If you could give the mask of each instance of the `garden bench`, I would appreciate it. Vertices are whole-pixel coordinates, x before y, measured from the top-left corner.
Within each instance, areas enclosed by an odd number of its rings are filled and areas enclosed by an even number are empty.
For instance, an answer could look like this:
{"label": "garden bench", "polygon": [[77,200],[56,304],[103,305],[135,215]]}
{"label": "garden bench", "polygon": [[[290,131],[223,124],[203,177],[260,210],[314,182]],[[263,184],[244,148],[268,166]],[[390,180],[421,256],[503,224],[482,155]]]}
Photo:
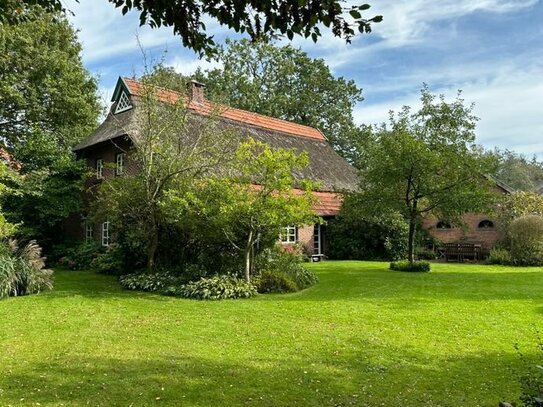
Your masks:
{"label": "garden bench", "polygon": [[442,246],[442,250],[443,250],[446,262],[452,259],[458,262],[462,262],[467,259],[477,261],[480,259],[481,249],[481,245],[477,244],[469,243],[447,243]]}

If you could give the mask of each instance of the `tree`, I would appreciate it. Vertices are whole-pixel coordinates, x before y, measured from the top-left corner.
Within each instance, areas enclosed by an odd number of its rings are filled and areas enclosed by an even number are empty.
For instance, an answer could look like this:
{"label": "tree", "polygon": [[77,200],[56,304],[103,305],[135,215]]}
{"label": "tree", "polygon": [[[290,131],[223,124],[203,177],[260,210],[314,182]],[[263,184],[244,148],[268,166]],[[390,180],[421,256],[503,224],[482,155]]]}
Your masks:
{"label": "tree", "polygon": [[148,272],[154,271],[156,263],[156,254],[164,227],[169,223],[168,218],[165,214],[165,208],[169,207],[169,196],[174,193],[178,196],[183,196],[189,192],[198,180],[218,170],[219,163],[231,156],[230,141],[234,135],[233,131],[219,126],[216,113],[205,117],[190,114],[185,102],[189,99],[182,96],[167,103],[159,101],[153,81],[143,79],[136,112],[136,131],[127,131],[133,138],[134,148],[128,152],[128,160],[133,162],[136,169],[130,174],[105,180],[100,187],[94,206],[94,217],[101,220],[108,219],[115,225],[123,227],[146,242],[145,247]]}
{"label": "tree", "polygon": [[523,155],[510,150],[503,150],[495,149],[492,151],[488,151],[487,154],[496,160],[496,167],[493,173],[496,178],[517,190],[526,191],[533,191],[543,186],[543,163],[537,161],[535,156],[530,159]]}
{"label": "tree", "polygon": [[476,154],[474,131],[477,119],[472,113],[472,107],[466,107],[459,94],[455,101],[447,103],[442,95],[437,99],[425,86],[421,93],[422,108],[413,114],[408,106],[398,114],[391,113],[390,126],[383,125],[374,129],[374,140],[368,152],[366,164],[361,171],[362,189],[360,202],[366,203],[364,210],[369,214],[397,211],[401,213],[409,224],[408,241],[408,260],[414,262],[415,237],[417,225],[422,221],[422,217],[430,214],[453,221],[460,222],[460,216],[465,212],[485,210],[492,203],[491,182],[485,177],[488,167],[487,161]]}
{"label": "tree", "polygon": [[59,151],[65,154],[77,142],[88,135],[96,127],[100,108],[97,97],[97,87],[95,79],[90,76],[83,66],[80,55],[81,47],[77,40],[76,34],[66,19],[60,15],[47,13],[40,8],[34,7],[27,11],[33,18],[16,25],[4,24],[0,32],[0,121],[0,137],[17,160],[21,161],[25,169],[43,168],[56,159]]}
{"label": "tree", "polygon": [[47,237],[59,236],[60,221],[79,208],[83,166],[75,163],[71,147],[95,129],[100,110],[95,79],[89,75],[83,66],[80,55],[81,49],[76,34],[64,16],[58,13],[49,13],[38,7],[24,8],[29,18],[15,24],[2,24],[0,31],[0,132],[0,140],[21,166],[24,177],[18,194],[11,194],[5,201],[6,216],[15,223],[23,222],[20,232],[42,240]]}
{"label": "tree", "polygon": [[317,186],[314,182],[307,180],[298,181],[293,175],[308,165],[308,157],[306,153],[297,154],[292,150],[280,148],[273,149],[264,143],[250,139],[246,142],[241,143],[232,162],[229,176],[211,177],[202,184],[200,189],[186,204],[196,210],[201,220],[214,230],[222,231],[234,248],[243,254],[244,262],[245,278],[248,283],[254,270],[254,258],[258,245],[262,248],[268,243],[275,244],[282,228],[288,225],[304,225],[317,223],[319,219],[312,210],[313,197],[312,190]]}
{"label": "tree", "polygon": [[[211,52],[215,44],[213,36],[206,33],[205,18],[210,18],[238,33],[247,33],[252,40],[280,35],[285,35],[292,40],[295,34],[317,41],[321,34],[319,26],[329,27],[335,36],[345,38],[348,43],[356,32],[365,33],[371,32],[371,23],[379,23],[382,19],[381,15],[367,19],[362,17],[362,13],[371,7],[367,4],[348,6],[344,0],[275,1],[249,0],[193,0],[189,1],[169,0],[159,2],[147,0],[108,0],[125,14],[133,9],[140,13],[140,25],[148,24],[152,27],[171,26],[175,34],[180,36],[184,46],[202,54]],[[65,9],[61,0],[0,0],[0,21],[14,22],[26,17],[26,5],[39,4],[50,11],[54,10],[59,11]],[[349,13],[348,19],[343,15]]]}

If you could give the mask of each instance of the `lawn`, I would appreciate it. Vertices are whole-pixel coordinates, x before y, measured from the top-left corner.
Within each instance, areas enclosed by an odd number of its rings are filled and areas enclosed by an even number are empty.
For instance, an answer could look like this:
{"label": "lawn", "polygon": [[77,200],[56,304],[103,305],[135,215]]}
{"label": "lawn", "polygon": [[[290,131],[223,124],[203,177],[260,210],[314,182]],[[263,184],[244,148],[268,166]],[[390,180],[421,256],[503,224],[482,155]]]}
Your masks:
{"label": "lawn", "polygon": [[0,405],[83,406],[396,406],[497,406],[499,399],[513,399],[518,395],[517,372],[523,365],[513,346],[518,342],[531,363],[536,361],[535,326],[543,329],[543,269],[526,269],[460,264],[436,264],[431,274],[391,272],[384,263],[360,262],[325,262],[309,265],[320,276],[320,284],[297,294],[260,296],[254,299],[216,302],[202,302],[120,290],[114,278],[87,272],[57,271],[54,292],[0,301]]}

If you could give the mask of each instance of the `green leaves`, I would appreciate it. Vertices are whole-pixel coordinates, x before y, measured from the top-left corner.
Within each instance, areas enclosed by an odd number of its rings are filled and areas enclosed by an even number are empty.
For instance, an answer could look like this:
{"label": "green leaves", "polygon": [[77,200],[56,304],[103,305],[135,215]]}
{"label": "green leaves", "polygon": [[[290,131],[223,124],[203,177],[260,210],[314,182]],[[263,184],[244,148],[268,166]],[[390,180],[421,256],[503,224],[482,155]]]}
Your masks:
{"label": "green leaves", "polygon": [[365,203],[363,211],[366,215],[373,215],[387,209],[401,212],[413,228],[425,216],[431,214],[444,219],[456,219],[466,212],[487,210],[492,204],[494,195],[491,191],[491,184],[485,176],[488,172],[488,162],[474,153],[474,130],[477,119],[472,113],[472,107],[466,107],[460,97],[451,102],[445,101],[443,96],[435,97],[424,87],[421,93],[422,108],[413,114],[407,106],[399,114],[391,114],[389,126],[383,125],[373,129],[373,141],[370,145],[365,164],[361,170],[362,189],[360,202]]}
{"label": "green leaves", "polygon": [[[271,39],[285,34],[291,41],[295,34],[317,41],[320,34],[317,27],[321,23],[331,28],[332,34],[349,42],[355,33],[350,23],[345,20],[343,12],[348,12],[355,19],[361,33],[371,31],[371,23],[378,23],[383,19],[379,16],[363,20],[361,11],[366,11],[371,7],[367,4],[344,9],[342,0],[311,1],[303,0],[283,2],[262,0],[258,1],[238,0],[215,0],[207,1],[199,0],[183,2],[176,0],[153,1],[147,0],[108,0],[125,15],[132,10],[139,12],[140,25],[148,24],[152,27],[172,27],[175,34],[180,36],[184,46],[202,55],[213,56],[217,51],[213,37],[207,34],[202,20],[206,18],[214,19],[218,24],[226,26],[238,33],[247,33],[252,41],[264,39]],[[14,23],[26,18],[26,9],[30,6],[38,4],[51,12],[65,11],[61,0],[3,0],[4,4],[0,3],[0,22]]]}

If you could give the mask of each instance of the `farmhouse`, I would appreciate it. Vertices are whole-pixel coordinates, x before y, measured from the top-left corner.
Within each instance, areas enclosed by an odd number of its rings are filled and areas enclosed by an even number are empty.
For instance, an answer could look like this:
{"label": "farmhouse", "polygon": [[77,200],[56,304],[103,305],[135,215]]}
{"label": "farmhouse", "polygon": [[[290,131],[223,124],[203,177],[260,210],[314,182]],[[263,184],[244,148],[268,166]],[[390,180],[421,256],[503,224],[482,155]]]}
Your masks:
{"label": "farmhouse", "polygon": [[[235,129],[240,133],[266,143],[275,148],[285,148],[308,152],[310,165],[297,177],[319,181],[320,189],[314,192],[317,202],[314,207],[314,211],[326,220],[338,215],[341,204],[341,191],[351,191],[356,189],[358,182],[355,170],[331,148],[322,132],[314,128],[226,106],[220,106],[217,110],[221,122]],[[93,185],[98,184],[104,179],[137,170],[128,153],[134,148],[138,132],[138,103],[144,92],[143,83],[127,78],[119,78],[112,99],[112,105],[108,114],[103,122],[90,136],[74,147],[77,156],[86,160],[89,166],[94,169],[94,178],[89,182]],[[325,256],[327,244],[325,225],[313,225],[300,227],[296,225],[285,225],[281,238],[284,245],[299,242],[304,245],[310,254]],[[115,227],[107,222],[97,225],[86,223],[81,215],[72,217],[67,226],[70,237],[81,239],[97,239],[104,247],[111,243],[111,231]],[[216,106],[205,98],[203,85],[193,81],[189,84],[187,108],[190,114],[201,118],[209,115]],[[155,88],[154,96],[162,103],[172,103],[185,96],[177,92],[161,88]]]}

